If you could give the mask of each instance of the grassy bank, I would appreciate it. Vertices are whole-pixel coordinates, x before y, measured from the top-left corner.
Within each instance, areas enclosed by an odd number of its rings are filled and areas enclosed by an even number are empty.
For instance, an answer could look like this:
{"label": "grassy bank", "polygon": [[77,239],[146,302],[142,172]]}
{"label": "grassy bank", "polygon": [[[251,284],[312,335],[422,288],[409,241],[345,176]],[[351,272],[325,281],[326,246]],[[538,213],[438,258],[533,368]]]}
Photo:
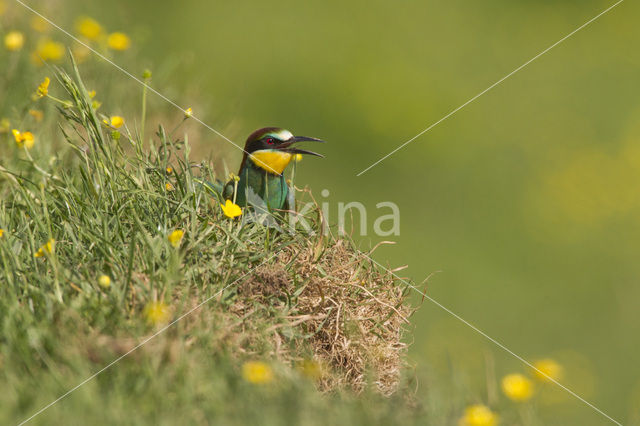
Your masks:
{"label": "grassy bank", "polygon": [[[316,233],[280,233],[256,223],[246,224],[226,216],[217,201],[199,182],[217,175],[207,162],[193,162],[186,135],[159,127],[152,143],[144,144],[137,126],[98,113],[93,93],[85,88],[76,67],[72,77],[62,71],[37,93],[58,110],[59,130],[66,140],[50,159],[38,154],[38,147],[48,143],[44,134],[31,145],[24,129],[7,156],[0,164],[0,261],[2,265],[0,292],[0,374],[6,390],[0,395],[0,422],[15,423],[24,420],[110,363],[117,362],[34,419],[34,423],[86,424],[90,422],[149,423],[253,423],[400,422],[419,415],[406,384],[403,332],[412,311],[402,302],[407,288],[376,268],[347,240]],[[319,209],[306,219],[320,230]]]}

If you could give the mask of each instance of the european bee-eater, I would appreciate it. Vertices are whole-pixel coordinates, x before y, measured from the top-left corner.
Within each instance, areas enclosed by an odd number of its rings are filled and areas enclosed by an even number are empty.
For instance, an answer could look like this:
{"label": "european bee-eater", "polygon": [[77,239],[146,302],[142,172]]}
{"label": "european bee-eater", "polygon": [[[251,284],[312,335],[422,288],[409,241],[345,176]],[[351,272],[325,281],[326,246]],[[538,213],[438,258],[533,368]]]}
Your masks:
{"label": "european bee-eater", "polygon": [[254,131],[248,138],[245,145],[243,158],[238,173],[239,181],[232,179],[224,186],[221,196],[225,199],[231,200],[242,207],[256,203],[254,199],[262,200],[261,204],[266,206],[269,211],[294,209],[293,196],[293,190],[289,188],[284,176],[284,171],[297,154],[306,154],[323,157],[321,154],[297,148],[292,145],[302,141],[325,142],[312,137],[294,136],[290,131],[280,128],[268,127]]}

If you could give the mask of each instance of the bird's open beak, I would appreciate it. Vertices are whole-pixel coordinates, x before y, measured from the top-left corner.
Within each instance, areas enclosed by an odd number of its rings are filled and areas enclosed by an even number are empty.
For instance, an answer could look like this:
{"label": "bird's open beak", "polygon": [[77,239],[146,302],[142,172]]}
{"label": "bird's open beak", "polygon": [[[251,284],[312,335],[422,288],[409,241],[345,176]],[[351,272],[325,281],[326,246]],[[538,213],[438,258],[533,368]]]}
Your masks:
{"label": "bird's open beak", "polygon": [[288,152],[294,154],[305,154],[312,155],[320,157],[324,157],[323,155],[315,152],[297,148],[290,146],[295,143],[308,141],[309,142],[316,142],[325,143],[325,141],[316,138],[301,136],[294,136],[294,137],[283,143],[278,147],[283,151]]}
{"label": "bird's open beak", "polygon": [[301,136],[294,136],[293,138],[293,142],[297,142],[308,141],[316,142],[325,143],[323,140],[311,137]]}

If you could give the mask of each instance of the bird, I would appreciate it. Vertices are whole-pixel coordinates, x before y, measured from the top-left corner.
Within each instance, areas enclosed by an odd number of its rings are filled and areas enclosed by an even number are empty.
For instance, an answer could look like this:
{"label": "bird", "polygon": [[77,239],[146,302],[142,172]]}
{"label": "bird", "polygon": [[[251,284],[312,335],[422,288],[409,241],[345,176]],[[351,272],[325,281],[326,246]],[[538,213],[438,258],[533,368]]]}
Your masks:
{"label": "bird", "polygon": [[293,189],[287,184],[284,174],[285,170],[298,154],[325,157],[318,153],[298,148],[292,145],[302,142],[314,142],[325,143],[320,139],[303,136],[295,136],[288,130],[277,127],[266,127],[257,130],[250,134],[245,143],[244,152],[237,176],[232,177],[223,187],[219,181],[214,185],[209,184],[223,199],[231,201],[241,207],[253,206],[257,208],[266,208],[270,212],[279,211],[283,212],[295,209]]}

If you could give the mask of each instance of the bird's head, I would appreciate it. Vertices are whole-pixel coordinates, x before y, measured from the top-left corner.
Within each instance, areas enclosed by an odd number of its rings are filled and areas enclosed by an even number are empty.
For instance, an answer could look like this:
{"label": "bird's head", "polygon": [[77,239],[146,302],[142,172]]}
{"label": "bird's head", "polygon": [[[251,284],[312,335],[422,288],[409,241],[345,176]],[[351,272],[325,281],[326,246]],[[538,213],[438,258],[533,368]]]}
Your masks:
{"label": "bird's head", "polygon": [[322,155],[314,152],[298,148],[293,145],[299,142],[307,141],[314,142],[324,142],[322,140],[310,137],[300,136],[295,136],[289,131],[285,129],[273,127],[268,127],[254,131],[247,139],[244,150],[245,152],[240,169],[242,170],[246,162],[247,158],[257,166],[265,170],[270,173],[280,175],[296,154],[307,154],[322,157]]}

